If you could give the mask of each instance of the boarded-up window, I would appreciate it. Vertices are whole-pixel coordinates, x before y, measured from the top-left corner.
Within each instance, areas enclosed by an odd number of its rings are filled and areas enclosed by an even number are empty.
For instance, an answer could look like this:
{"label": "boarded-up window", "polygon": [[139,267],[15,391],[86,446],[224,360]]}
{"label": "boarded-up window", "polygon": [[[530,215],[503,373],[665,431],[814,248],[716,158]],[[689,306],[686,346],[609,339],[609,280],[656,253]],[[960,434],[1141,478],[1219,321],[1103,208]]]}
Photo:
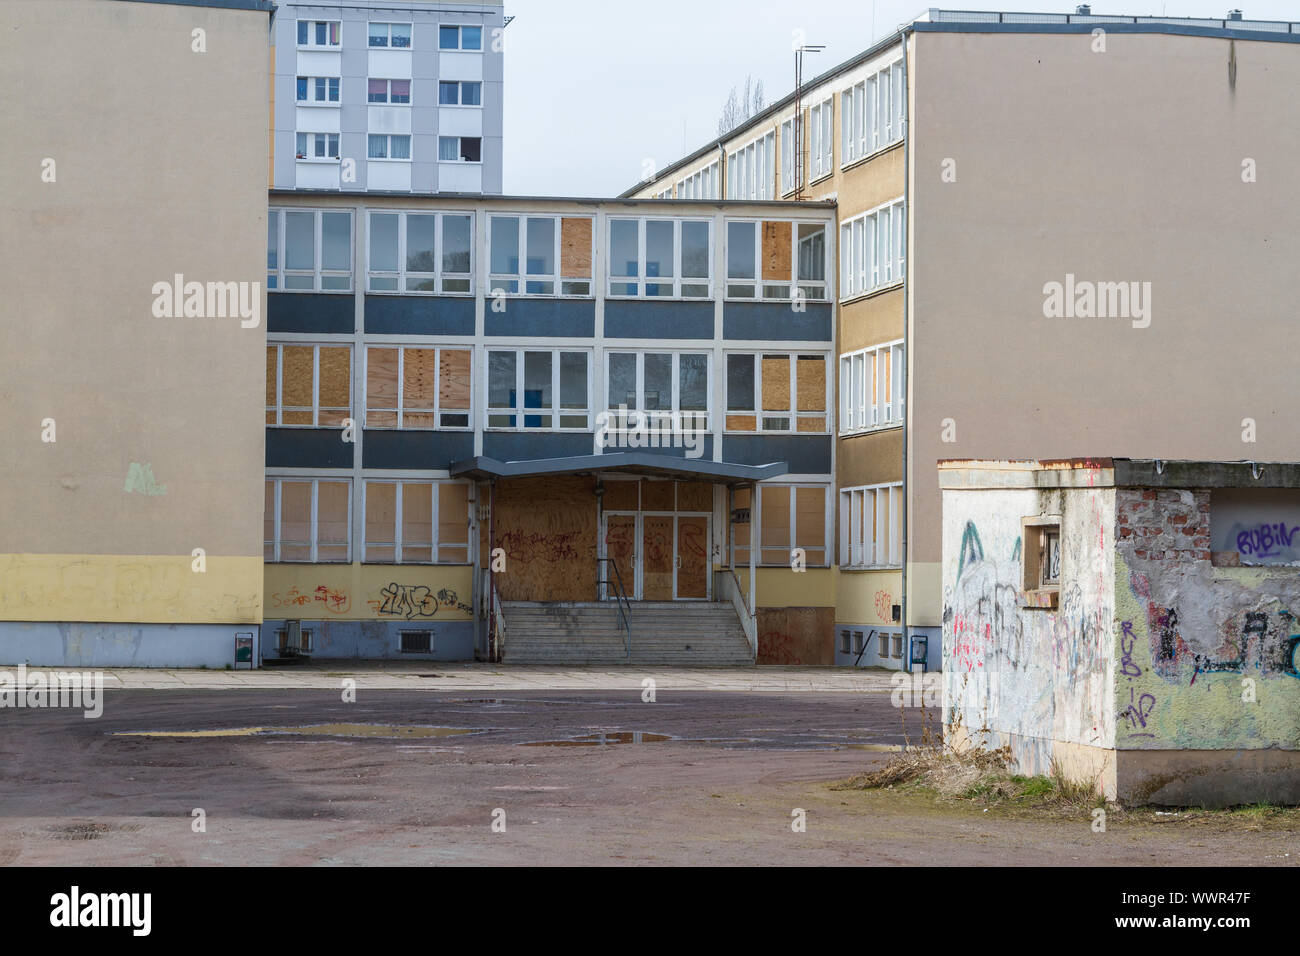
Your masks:
{"label": "boarded-up window", "polygon": [[826,536],[826,488],[822,486],[799,486],[761,485],[759,491],[761,514],[761,564],[791,566],[793,548],[803,549],[806,567],[823,566],[827,563]]}
{"label": "boarded-up window", "polygon": [[371,563],[424,564],[433,563],[467,563],[469,559],[468,545],[469,527],[469,485],[462,482],[405,482],[374,480],[365,483],[366,516],[364,561]]}
{"label": "boarded-up window", "polygon": [[267,349],[266,422],[271,425],[317,427],[339,427],[351,414],[351,348],[347,346],[269,345]]}
{"label": "boarded-up window", "polygon": [[346,562],[350,560],[350,481],[278,478],[267,480],[264,556],[266,560],[282,562]]}
{"label": "boarded-up window", "polygon": [[797,487],[795,491],[795,547],[804,549],[806,566],[820,566],[826,564],[826,518],[825,511],[826,489],[819,487]]}
{"label": "boarded-up window", "polygon": [[371,347],[367,349],[366,408],[366,426],[376,428],[469,428],[471,353],[469,349],[448,349],[405,347]]}
{"label": "boarded-up window", "polygon": [[826,282],[826,223],[801,222],[786,220],[768,220],[760,222],[729,220],[726,229],[727,297],[791,302],[824,301],[828,294]]}
{"label": "boarded-up window", "polygon": [[750,560],[750,548],[752,521],[753,521],[751,509],[752,501],[750,488],[738,488],[731,493],[731,514],[732,562],[733,566],[749,565]]}
{"label": "boarded-up window", "polygon": [[[748,353],[732,353],[727,356],[727,416],[726,427],[728,431],[748,431],[825,433],[827,427],[827,357],[823,355],[794,355],[783,353],[764,353],[758,356]],[[755,409],[755,393],[759,396],[759,408]]]}

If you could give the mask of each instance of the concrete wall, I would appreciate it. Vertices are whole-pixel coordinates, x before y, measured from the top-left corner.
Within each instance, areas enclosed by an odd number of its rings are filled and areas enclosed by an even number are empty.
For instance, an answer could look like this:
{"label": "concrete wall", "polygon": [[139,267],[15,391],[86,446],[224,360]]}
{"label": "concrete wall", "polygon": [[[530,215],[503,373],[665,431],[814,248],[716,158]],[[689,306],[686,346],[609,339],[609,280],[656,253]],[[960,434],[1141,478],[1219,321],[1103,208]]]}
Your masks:
{"label": "concrete wall", "polygon": [[[915,35],[910,272],[912,300],[912,536],[911,606],[926,624],[942,607],[940,502],[934,463],[941,458],[1067,457],[1093,453],[1202,460],[1300,460],[1300,436],[1283,396],[1294,392],[1293,356],[1279,345],[1295,338],[1291,280],[1300,251],[1300,179],[1285,172],[1300,148],[1293,93],[1300,79],[1300,45],[1153,34],[1110,34],[1105,53],[1093,52],[1091,35],[927,33]],[[1127,318],[1045,318],[1043,286],[1069,274],[1081,280],[1151,282],[1153,310],[1150,327],[1136,329]],[[1244,418],[1257,423],[1257,443],[1243,443]],[[1243,160],[1257,161],[1257,182],[1243,182]],[[956,442],[941,441],[942,421],[955,419]],[[956,182],[941,181],[941,163],[955,160]],[[1229,78],[1229,56],[1235,52],[1235,85]]]}
{"label": "concrete wall", "polygon": [[[0,126],[14,133],[0,140],[0,178],[9,185],[0,201],[0,258],[6,300],[0,323],[0,461],[4,506],[0,511],[0,618],[55,622],[123,622],[149,639],[124,638],[134,661],[176,662],[167,644],[178,632],[143,628],[148,623],[246,625],[261,621],[261,545],[266,206],[264,187],[268,12],[109,0],[11,0],[0,10],[0,78],[8,88],[40,93],[0,99]],[[188,282],[246,283],[257,324],[241,328],[241,317],[158,317],[154,283],[172,283],[178,273]],[[0,636],[0,660],[32,658],[31,633],[7,628]],[[196,629],[195,635],[218,634],[193,660],[229,658],[230,627]],[[190,565],[196,547],[206,552],[206,571]],[[90,651],[66,663],[108,660]],[[207,52],[196,52],[198,30]]]}

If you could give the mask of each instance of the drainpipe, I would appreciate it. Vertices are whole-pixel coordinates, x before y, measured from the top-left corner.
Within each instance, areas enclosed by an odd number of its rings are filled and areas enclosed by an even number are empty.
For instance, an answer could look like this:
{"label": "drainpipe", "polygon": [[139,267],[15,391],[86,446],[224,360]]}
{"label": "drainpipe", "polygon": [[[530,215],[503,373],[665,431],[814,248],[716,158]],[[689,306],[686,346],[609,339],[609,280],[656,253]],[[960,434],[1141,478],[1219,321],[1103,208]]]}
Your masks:
{"label": "drainpipe", "polygon": [[[911,286],[911,274],[915,264],[908,254],[903,280],[903,343],[904,357],[901,386],[904,403],[902,462],[901,575],[900,613],[904,654],[904,671],[911,673],[911,650],[908,620],[908,576],[910,503],[908,474],[910,426],[912,411],[908,391],[911,356],[909,329],[910,312],[908,303]],[[910,175],[910,105],[907,39],[908,25],[901,25],[898,31],[904,55],[902,60],[904,105],[904,236],[905,251],[911,234],[908,224],[912,217],[912,209],[909,197]]]}
{"label": "drainpipe", "polygon": [[496,592],[493,553],[495,542],[494,526],[495,508],[495,488],[496,480],[494,476],[489,482],[488,521],[489,525],[488,560],[489,572],[487,645],[488,643],[488,662],[497,663],[499,636],[496,629]]}

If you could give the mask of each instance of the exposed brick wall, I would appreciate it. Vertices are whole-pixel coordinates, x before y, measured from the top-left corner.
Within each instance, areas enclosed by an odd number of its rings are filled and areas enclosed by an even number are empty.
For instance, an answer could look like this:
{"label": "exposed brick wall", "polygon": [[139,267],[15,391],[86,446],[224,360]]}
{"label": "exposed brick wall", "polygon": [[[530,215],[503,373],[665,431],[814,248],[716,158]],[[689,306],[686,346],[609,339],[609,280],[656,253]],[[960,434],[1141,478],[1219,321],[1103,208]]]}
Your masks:
{"label": "exposed brick wall", "polygon": [[1117,542],[1121,548],[1131,547],[1134,556],[1142,560],[1177,562],[1210,561],[1210,492],[1206,490],[1126,489],[1116,489]]}

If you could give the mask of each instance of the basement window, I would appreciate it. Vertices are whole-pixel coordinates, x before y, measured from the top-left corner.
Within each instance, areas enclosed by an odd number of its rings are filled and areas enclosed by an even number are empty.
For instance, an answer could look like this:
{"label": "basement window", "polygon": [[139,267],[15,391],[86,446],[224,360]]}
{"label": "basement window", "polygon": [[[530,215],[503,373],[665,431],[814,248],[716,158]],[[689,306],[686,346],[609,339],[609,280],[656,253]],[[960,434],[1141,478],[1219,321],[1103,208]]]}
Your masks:
{"label": "basement window", "polygon": [[[312,631],[305,629],[300,629],[300,640],[298,644],[293,645],[293,649],[309,653],[312,649]],[[286,649],[290,647],[289,636],[286,629],[281,629],[277,631],[277,649],[282,654]]]}
{"label": "basement window", "polygon": [[1059,516],[1040,516],[1022,518],[1022,592],[1020,606],[1025,607],[1057,608],[1059,602],[1062,558],[1061,545],[1061,521]]}
{"label": "basement window", "polygon": [[430,631],[400,631],[400,653],[432,653],[432,637]]}

